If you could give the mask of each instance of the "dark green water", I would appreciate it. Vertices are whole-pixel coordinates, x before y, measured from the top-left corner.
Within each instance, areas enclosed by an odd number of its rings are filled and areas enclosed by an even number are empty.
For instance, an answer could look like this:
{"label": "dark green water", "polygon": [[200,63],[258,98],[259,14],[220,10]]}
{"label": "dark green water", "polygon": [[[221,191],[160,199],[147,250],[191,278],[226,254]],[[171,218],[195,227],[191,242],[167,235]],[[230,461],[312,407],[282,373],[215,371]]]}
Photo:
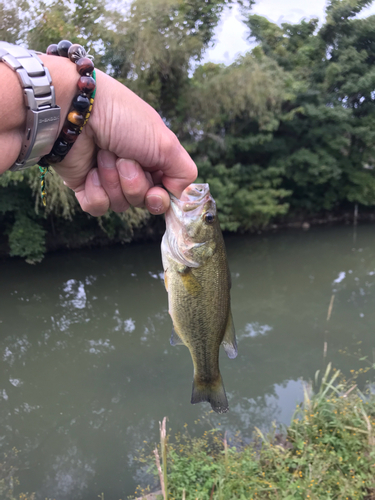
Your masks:
{"label": "dark green water", "polygon": [[[18,260],[0,261],[0,453],[15,447],[19,450],[19,491],[36,491],[38,500],[95,500],[102,491],[106,500],[120,500],[132,493],[144,476],[134,459],[137,449],[158,439],[158,421],[167,415],[173,431],[182,430],[185,421],[195,434],[204,428],[193,424],[210,408],[206,405],[190,405],[192,370],[190,355],[185,347],[171,347],[169,343],[171,324],[167,311],[167,297],[163,284],[159,244],[147,244],[51,255],[40,266],[30,266]],[[362,366],[358,359],[338,352],[346,347],[351,353],[360,349],[372,359],[375,346],[375,226],[359,226],[355,242],[352,227],[334,227],[266,235],[230,237],[226,238],[233,283],[232,292],[233,315],[239,342],[239,357],[233,361],[221,355],[221,369],[232,411],[224,416],[210,415],[211,422],[231,432],[238,430],[245,436],[251,436],[254,425],[265,428],[275,420],[288,424],[296,403],[302,399],[302,379],[307,380],[329,362],[345,371]],[[327,310],[333,293],[335,297],[331,319],[327,322]],[[324,342],[327,346],[327,356],[323,358]]]}

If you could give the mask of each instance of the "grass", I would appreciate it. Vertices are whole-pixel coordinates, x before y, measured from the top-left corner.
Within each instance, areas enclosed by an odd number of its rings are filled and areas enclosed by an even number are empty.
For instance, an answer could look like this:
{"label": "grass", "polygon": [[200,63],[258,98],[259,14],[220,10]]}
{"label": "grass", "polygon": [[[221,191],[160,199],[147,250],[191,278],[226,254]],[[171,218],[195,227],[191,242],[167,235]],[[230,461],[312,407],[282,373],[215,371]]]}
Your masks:
{"label": "grass", "polygon": [[[375,395],[361,393],[352,379],[348,382],[329,365],[321,380],[318,372],[315,379],[315,393],[306,386],[304,390],[304,402],[297,407],[291,423],[282,433],[277,433],[275,427],[268,436],[256,428],[253,442],[246,446],[230,446],[221,431],[214,429],[198,438],[191,438],[187,435],[178,435],[173,443],[169,442],[165,456],[169,489],[164,495],[164,500],[252,500],[344,500],[375,499]],[[164,448],[167,439],[162,440]],[[151,465],[156,474],[156,467]]]}

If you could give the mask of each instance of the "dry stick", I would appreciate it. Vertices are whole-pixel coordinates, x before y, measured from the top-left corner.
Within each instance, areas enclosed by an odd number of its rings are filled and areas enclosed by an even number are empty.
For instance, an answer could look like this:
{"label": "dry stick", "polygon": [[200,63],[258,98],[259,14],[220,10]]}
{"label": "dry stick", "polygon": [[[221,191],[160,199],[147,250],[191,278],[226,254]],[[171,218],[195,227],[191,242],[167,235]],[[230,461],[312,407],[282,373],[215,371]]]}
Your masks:
{"label": "dry stick", "polygon": [[327,320],[328,322],[330,319],[331,315],[333,307],[333,306],[335,295],[333,294],[331,298],[330,304],[328,309]]}
{"label": "dry stick", "polygon": [[228,448],[227,435],[227,431],[225,431],[224,436],[223,444],[224,446],[225,464],[226,468],[228,464]]}
{"label": "dry stick", "polygon": [[[334,293],[331,297],[327,315],[327,322],[329,321],[332,313],[333,305],[335,296]],[[327,352],[328,344],[327,340],[325,340],[324,345],[323,351],[323,355],[324,359],[327,355]],[[327,331],[326,333],[328,333]]]}
{"label": "dry stick", "polygon": [[358,217],[358,204],[355,204],[354,211],[354,218],[353,223],[355,227],[357,225]]}
{"label": "dry stick", "polygon": [[210,496],[210,500],[214,499],[213,498],[213,496],[215,489],[215,483],[212,487],[211,493]]}
{"label": "dry stick", "polygon": [[159,421],[160,435],[161,447],[162,459],[163,471],[164,493],[164,500],[168,500],[168,493],[167,470],[167,440],[166,425],[167,417],[164,417],[162,422],[160,423]]}
{"label": "dry stick", "polygon": [[357,387],[357,384],[353,385],[342,397],[344,398],[347,397],[350,393],[351,392]]}
{"label": "dry stick", "polygon": [[160,459],[160,457],[157,448],[155,448],[154,452],[159,476],[161,487],[163,497],[165,500],[165,490],[164,486],[163,473],[161,468]]}

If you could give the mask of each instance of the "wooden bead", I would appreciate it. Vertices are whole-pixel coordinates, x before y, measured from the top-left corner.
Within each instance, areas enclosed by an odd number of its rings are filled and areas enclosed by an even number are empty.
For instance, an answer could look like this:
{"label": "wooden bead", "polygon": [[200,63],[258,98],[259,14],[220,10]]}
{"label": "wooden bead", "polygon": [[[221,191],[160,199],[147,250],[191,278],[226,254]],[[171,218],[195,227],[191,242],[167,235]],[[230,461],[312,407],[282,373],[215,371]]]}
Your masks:
{"label": "wooden bead", "polygon": [[59,55],[58,51],[58,47],[57,44],[52,44],[50,45],[49,45],[46,51],[47,56],[48,55],[52,55],[57,56]]}
{"label": "wooden bead", "polygon": [[80,45],[78,44],[74,44],[69,47],[68,54],[69,59],[73,62],[76,63],[77,60],[81,58],[85,58],[86,56],[86,52],[84,48]]}
{"label": "wooden bead", "polygon": [[94,65],[90,58],[85,57],[77,60],[76,63],[77,68],[78,72],[81,76],[91,76],[92,73],[94,69]]}
{"label": "wooden bead", "polygon": [[59,56],[64,57],[68,57],[68,51],[70,47],[72,44],[70,41],[66,40],[62,40],[58,43],[57,48]]}
{"label": "wooden bead", "polygon": [[70,123],[79,127],[83,125],[84,121],[84,116],[78,111],[74,110],[69,113],[67,118]]}
{"label": "wooden bead", "polygon": [[67,125],[63,127],[61,134],[61,138],[67,142],[70,143],[74,143],[79,135],[77,129],[71,125]]}
{"label": "wooden bead", "polygon": [[96,87],[96,83],[93,77],[89,76],[81,76],[78,82],[78,87],[80,91],[86,94],[91,94],[95,88]]}

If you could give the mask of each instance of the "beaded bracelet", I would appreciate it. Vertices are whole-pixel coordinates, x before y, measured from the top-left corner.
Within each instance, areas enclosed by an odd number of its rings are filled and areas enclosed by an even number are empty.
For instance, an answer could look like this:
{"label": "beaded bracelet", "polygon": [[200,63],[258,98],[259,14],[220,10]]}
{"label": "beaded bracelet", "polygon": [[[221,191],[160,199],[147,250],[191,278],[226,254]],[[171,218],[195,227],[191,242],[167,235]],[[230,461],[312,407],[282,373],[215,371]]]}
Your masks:
{"label": "beaded bracelet", "polygon": [[68,153],[90,117],[94,101],[96,90],[96,76],[94,68],[94,64],[91,57],[87,55],[85,50],[80,44],[73,44],[67,40],[62,40],[57,44],[53,44],[48,47],[46,51],[47,55],[54,55],[68,58],[76,64],[77,71],[81,75],[78,81],[79,94],[74,98],[65,123],[50,153],[42,158],[38,163],[41,173],[41,181],[42,201],[45,207],[46,203],[45,183],[44,179],[50,164],[58,163],[62,161]]}

